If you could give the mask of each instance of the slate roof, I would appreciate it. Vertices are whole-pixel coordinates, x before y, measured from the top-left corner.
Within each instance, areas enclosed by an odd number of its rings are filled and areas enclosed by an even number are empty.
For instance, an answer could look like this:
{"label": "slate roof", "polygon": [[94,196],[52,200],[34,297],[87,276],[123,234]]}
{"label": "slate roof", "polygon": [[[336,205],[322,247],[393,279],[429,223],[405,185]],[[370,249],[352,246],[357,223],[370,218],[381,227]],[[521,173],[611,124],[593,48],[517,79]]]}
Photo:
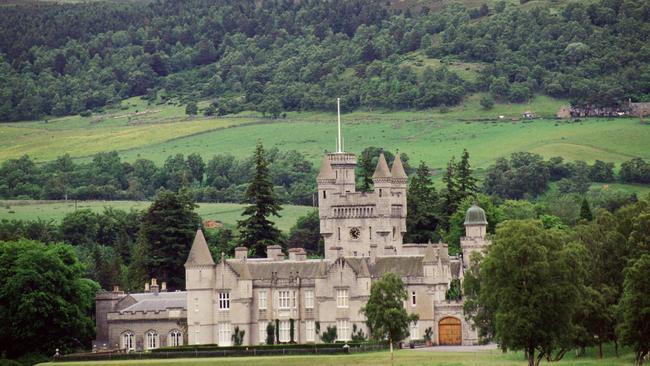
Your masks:
{"label": "slate roof", "polygon": [[318,173],[317,179],[336,179],[336,177],[328,158],[325,154],[321,163],[320,170],[319,175]]}
{"label": "slate roof", "polygon": [[407,179],[408,177],[405,172],[400,156],[399,152],[395,157],[392,167],[391,172],[392,177],[394,178],[398,178]]}
{"label": "slate roof", "polygon": [[194,241],[187,259],[184,266],[210,265],[214,265],[214,262],[206,241],[201,229],[198,229],[196,233]]}
{"label": "slate roof", "polygon": [[249,276],[248,280],[272,279],[272,273],[276,273],[277,278],[289,278],[298,276],[302,278],[319,278],[324,275],[322,265],[330,265],[331,261],[311,260],[298,261],[286,260],[279,261],[259,260],[253,260],[249,259],[244,262],[236,260],[229,260],[225,262],[243,279]]}
{"label": "slate roof", "polygon": [[390,178],[391,176],[390,169],[389,171],[388,165],[384,156],[383,152],[382,152],[379,157],[377,166],[374,173],[372,177],[373,179],[378,178]]}
{"label": "slate roof", "polygon": [[172,308],[178,308],[187,309],[187,293],[183,291],[184,292],[159,292],[158,294],[150,293],[136,293],[128,295],[138,302],[121,310],[121,312],[130,311],[130,312],[139,311],[163,311]]}
{"label": "slate roof", "polygon": [[403,277],[423,276],[423,256],[391,256],[389,257],[377,257],[374,265],[370,265],[370,271],[373,276],[379,277],[386,273],[391,272]]}

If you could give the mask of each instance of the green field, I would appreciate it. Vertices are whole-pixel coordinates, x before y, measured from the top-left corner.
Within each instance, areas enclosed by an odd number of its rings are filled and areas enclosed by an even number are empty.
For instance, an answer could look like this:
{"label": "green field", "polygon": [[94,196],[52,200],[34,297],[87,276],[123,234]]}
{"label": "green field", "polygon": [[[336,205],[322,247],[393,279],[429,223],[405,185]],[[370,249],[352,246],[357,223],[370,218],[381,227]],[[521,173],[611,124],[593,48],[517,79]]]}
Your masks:
{"label": "green field", "polygon": [[[147,208],[151,202],[143,201],[80,201],[76,203],[71,201],[0,201],[0,219],[35,220],[39,219],[60,221],[65,215],[77,209],[90,209],[100,213],[104,208],[109,206],[124,210],[135,209],[142,210]],[[240,218],[244,206],[239,204],[225,203],[201,203],[196,210],[203,220],[217,220],[228,226],[234,226]],[[298,217],[305,215],[310,211],[311,207],[301,206],[284,205],[280,218],[272,218],[280,229],[286,232],[294,225]]]}
{"label": "green field", "polygon": [[[262,357],[212,358],[159,360],[96,362],[86,362],[82,364],[115,366],[122,365],[164,365],[168,366],[185,365],[226,365],[230,366],[249,365],[253,363],[261,365],[298,366],[334,365],[338,366],[347,365],[436,365],[453,366],[506,365],[526,365],[522,353],[512,353],[504,354],[499,351],[459,352],[431,352],[419,350],[398,350],[395,355],[395,363],[391,364],[388,352],[381,352],[349,355],[327,356],[306,356]],[[591,357],[575,360],[568,355],[565,360],[551,364],[583,366],[599,365],[603,366],[628,365],[632,363],[630,357],[623,357],[619,359],[612,357],[605,357],[602,361]],[[68,362],[58,362],[54,365],[78,365],[82,363]]]}

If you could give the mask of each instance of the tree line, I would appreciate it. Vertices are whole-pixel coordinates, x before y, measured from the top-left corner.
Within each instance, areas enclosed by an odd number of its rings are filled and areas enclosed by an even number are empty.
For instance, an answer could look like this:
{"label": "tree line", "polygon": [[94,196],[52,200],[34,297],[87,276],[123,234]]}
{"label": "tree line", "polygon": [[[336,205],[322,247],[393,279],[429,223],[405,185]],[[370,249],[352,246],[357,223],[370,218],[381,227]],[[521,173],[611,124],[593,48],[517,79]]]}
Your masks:
{"label": "tree line", "polygon": [[[112,151],[96,154],[88,163],[77,163],[67,154],[59,157],[53,161],[39,165],[27,156],[5,161],[0,167],[0,197],[6,199],[50,199],[59,200],[68,199],[89,200],[93,199],[112,200],[143,200],[153,198],[158,190],[162,188],[176,192],[185,187],[195,202],[239,202],[243,199],[247,184],[255,172],[253,157],[239,159],[227,154],[215,155],[206,163],[199,154],[193,153],[186,156],[182,154],[170,155],[160,167],[149,159],[138,159],[133,162],[122,161],[119,153]],[[312,165],[301,153],[294,151],[282,151],[274,148],[266,151],[269,162],[269,177],[281,202],[303,205],[312,205],[312,193],[315,189],[316,171]]]}
{"label": "tree line", "polygon": [[[504,1],[471,10],[455,3],[435,12],[426,8],[401,10],[379,0],[329,1],[215,1],[199,0],[183,1],[162,0],[151,2],[84,4],[25,4],[5,7],[0,22],[0,101],[0,122],[98,111],[127,97],[141,96],[160,101],[212,99],[210,113],[226,114],[248,109],[276,115],[281,111],[329,109],[332,98],[341,96],[343,109],[366,108],[400,109],[442,107],[458,104],[469,93],[488,90],[497,100],[523,102],[537,92],[570,99],[577,105],[616,106],[625,100],[648,101],[650,89],[648,64],[644,60],[648,47],[642,40],[650,37],[650,6],[642,0],[618,1],[603,0],[587,4],[574,1],[557,11],[540,6],[524,9]],[[467,80],[447,68],[412,67],[402,56],[415,51],[441,59],[443,64],[459,60],[482,63],[477,81]]]}

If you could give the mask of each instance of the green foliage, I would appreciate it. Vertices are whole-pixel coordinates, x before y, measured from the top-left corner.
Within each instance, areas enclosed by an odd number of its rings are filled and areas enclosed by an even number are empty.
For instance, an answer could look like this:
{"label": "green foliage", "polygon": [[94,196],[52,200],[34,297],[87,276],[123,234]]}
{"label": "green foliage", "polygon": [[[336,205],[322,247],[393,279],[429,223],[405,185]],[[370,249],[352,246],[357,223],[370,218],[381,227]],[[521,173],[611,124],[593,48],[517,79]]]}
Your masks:
{"label": "green foliage", "polygon": [[240,240],[242,244],[247,246],[254,251],[255,255],[261,257],[266,257],[266,246],[271,245],[280,244],[281,233],[275,226],[273,222],[268,220],[269,216],[280,216],[278,212],[281,208],[278,201],[269,178],[268,162],[261,142],[258,142],[255,153],[255,172],[251,182],[246,189],[246,195],[245,200],[241,203],[250,204],[241,215],[247,218],[238,221],[237,227],[240,231]]}
{"label": "green foliage", "polygon": [[66,353],[89,344],[95,334],[91,314],[94,303],[94,295],[100,289],[96,283],[83,277],[84,271],[71,246],[64,244],[44,244],[34,241],[20,240],[13,242],[0,242],[0,296],[3,300],[0,309],[0,339],[2,343],[2,353],[10,357],[16,357],[33,352],[42,352],[50,355],[56,347]]}
{"label": "green foliage", "polygon": [[373,339],[380,340],[387,340],[392,344],[400,341],[409,336],[409,324],[418,320],[418,314],[408,314],[404,308],[403,304],[407,299],[407,294],[405,285],[400,277],[392,273],[386,273],[378,280],[372,283],[370,296],[365,306],[361,311],[366,317],[369,330]]}
{"label": "green foliage", "polygon": [[407,232],[404,239],[405,242],[424,243],[438,239],[436,229],[438,224],[437,209],[438,198],[437,193],[431,179],[429,169],[422,160],[416,171],[416,175],[411,179],[407,194],[407,205],[408,209],[406,221],[407,227]]}
{"label": "green foliage", "polygon": [[325,343],[333,343],[336,341],[337,337],[337,327],[335,326],[328,326],[326,330],[321,335],[321,340]]}
{"label": "green foliage", "polygon": [[191,102],[186,105],[185,112],[187,115],[194,116],[198,114],[198,107],[196,103],[197,102]]}
{"label": "green foliage", "polygon": [[433,335],[433,331],[432,327],[427,327],[424,332],[424,337],[425,341],[431,342],[432,340]]}
{"label": "green foliage", "polygon": [[446,300],[460,300],[462,297],[462,291],[461,284],[459,279],[452,279],[449,288],[446,292],[445,296]]}
{"label": "green foliage", "polygon": [[291,228],[287,242],[289,248],[299,247],[300,248],[304,248],[308,254],[324,256],[322,240],[320,233],[320,220],[318,210],[312,210],[306,215],[298,218],[295,225]]}
{"label": "green foliage", "polygon": [[367,341],[367,336],[360,327],[359,329],[356,324],[353,324],[353,327],[351,337],[352,342],[363,342]]}
{"label": "green foliage", "polygon": [[590,207],[588,202],[586,198],[583,198],[581,205],[580,214],[580,218],[584,220],[589,221],[593,220],[593,215]]}
{"label": "green foliage", "polygon": [[[490,249],[480,264],[480,283],[477,302],[485,308],[490,309],[491,317],[488,322],[476,323],[479,327],[493,327],[496,339],[503,349],[525,350],[528,356],[529,366],[537,365],[543,356],[552,359],[562,358],[570,346],[569,336],[574,330],[573,319],[583,295],[586,272],[587,254],[583,246],[570,242],[570,237],[561,231],[544,229],[539,221],[506,221],[499,226]],[[469,297],[477,295],[471,291],[465,295]],[[477,313],[471,313],[467,315],[473,317]],[[535,353],[539,353],[536,360]]]}
{"label": "green foliage", "polygon": [[269,345],[273,345],[275,342],[275,327],[273,323],[269,322],[266,327],[266,335],[267,333],[266,340],[266,344]]}
{"label": "green foliage", "polygon": [[497,159],[496,163],[487,170],[483,186],[484,184],[484,193],[497,195],[503,198],[512,199],[519,199],[531,196],[536,196],[543,193],[547,190],[550,175],[549,170],[542,157],[536,154],[526,152],[512,153],[509,160],[504,158]]}
{"label": "green foliage", "polygon": [[635,360],[638,365],[642,364],[644,359],[650,352],[650,298],[647,293],[650,293],[650,262],[650,254],[646,253],[639,257],[625,272],[624,291],[620,304],[623,320],[619,330],[621,338],[623,344],[631,346],[635,353]]}
{"label": "green foliage", "polygon": [[535,219],[537,215],[535,211],[535,205],[528,201],[524,200],[506,200],[499,207],[501,211],[502,215],[502,220],[520,220]]}
{"label": "green foliage", "polygon": [[486,110],[491,110],[493,107],[495,103],[494,99],[491,96],[487,95],[485,96],[483,96],[480,101],[480,105]]}
{"label": "green foliage", "polygon": [[232,343],[236,346],[241,346],[243,343],[245,334],[245,330],[241,329],[240,331],[239,326],[236,326],[233,333],[231,337],[232,339]]}
{"label": "green foliage", "polygon": [[650,183],[650,165],[641,158],[635,158],[621,164],[621,168],[620,172],[621,180],[625,182],[646,183]]}
{"label": "green foliage", "polygon": [[157,195],[155,200],[143,215],[130,272],[132,284],[137,285],[146,281],[150,278],[156,278],[167,283],[169,290],[183,289],[185,285],[185,277],[184,264],[190,250],[197,229],[201,224],[199,216],[193,210],[197,207],[187,195],[164,191],[160,191]]}

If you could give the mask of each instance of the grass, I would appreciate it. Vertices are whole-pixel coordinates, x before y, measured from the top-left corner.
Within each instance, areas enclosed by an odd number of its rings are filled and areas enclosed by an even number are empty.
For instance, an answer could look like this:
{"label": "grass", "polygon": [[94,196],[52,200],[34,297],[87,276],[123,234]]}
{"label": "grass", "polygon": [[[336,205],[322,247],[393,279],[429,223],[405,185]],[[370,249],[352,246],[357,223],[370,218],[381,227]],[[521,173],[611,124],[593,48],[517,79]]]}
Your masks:
{"label": "grass", "polygon": [[[510,353],[504,354],[499,351],[459,352],[431,352],[419,350],[398,350],[395,354],[395,363],[391,364],[388,352],[380,352],[348,355],[326,356],[249,357],[221,358],[161,359],[157,360],[84,362],[84,364],[113,366],[124,365],[165,365],[169,366],[182,365],[226,365],[230,366],[247,365],[254,363],[262,365],[293,366],[340,365],[428,365],[455,366],[502,365],[527,365],[521,353]],[[598,365],[603,366],[626,365],[631,364],[631,358],[627,356],[619,359],[612,357],[606,357],[600,360],[590,357],[577,359],[567,356],[565,360],[553,364],[576,366],[585,366]],[[57,362],[56,365],[78,365],[81,363],[73,363]]]}
{"label": "grass", "polygon": [[[0,201],[0,219],[38,220],[36,219],[61,221],[65,215],[77,209],[90,209],[96,212],[101,212],[106,206],[124,210],[134,209],[141,210],[148,208],[150,202],[144,201],[80,201],[76,203],[71,201]],[[201,203],[196,210],[203,220],[217,220],[228,226],[234,226],[241,216],[244,205],[229,203]],[[281,212],[282,218],[272,218],[280,230],[287,232],[295,223],[298,218],[308,213],[312,208],[305,206],[284,205]]]}

